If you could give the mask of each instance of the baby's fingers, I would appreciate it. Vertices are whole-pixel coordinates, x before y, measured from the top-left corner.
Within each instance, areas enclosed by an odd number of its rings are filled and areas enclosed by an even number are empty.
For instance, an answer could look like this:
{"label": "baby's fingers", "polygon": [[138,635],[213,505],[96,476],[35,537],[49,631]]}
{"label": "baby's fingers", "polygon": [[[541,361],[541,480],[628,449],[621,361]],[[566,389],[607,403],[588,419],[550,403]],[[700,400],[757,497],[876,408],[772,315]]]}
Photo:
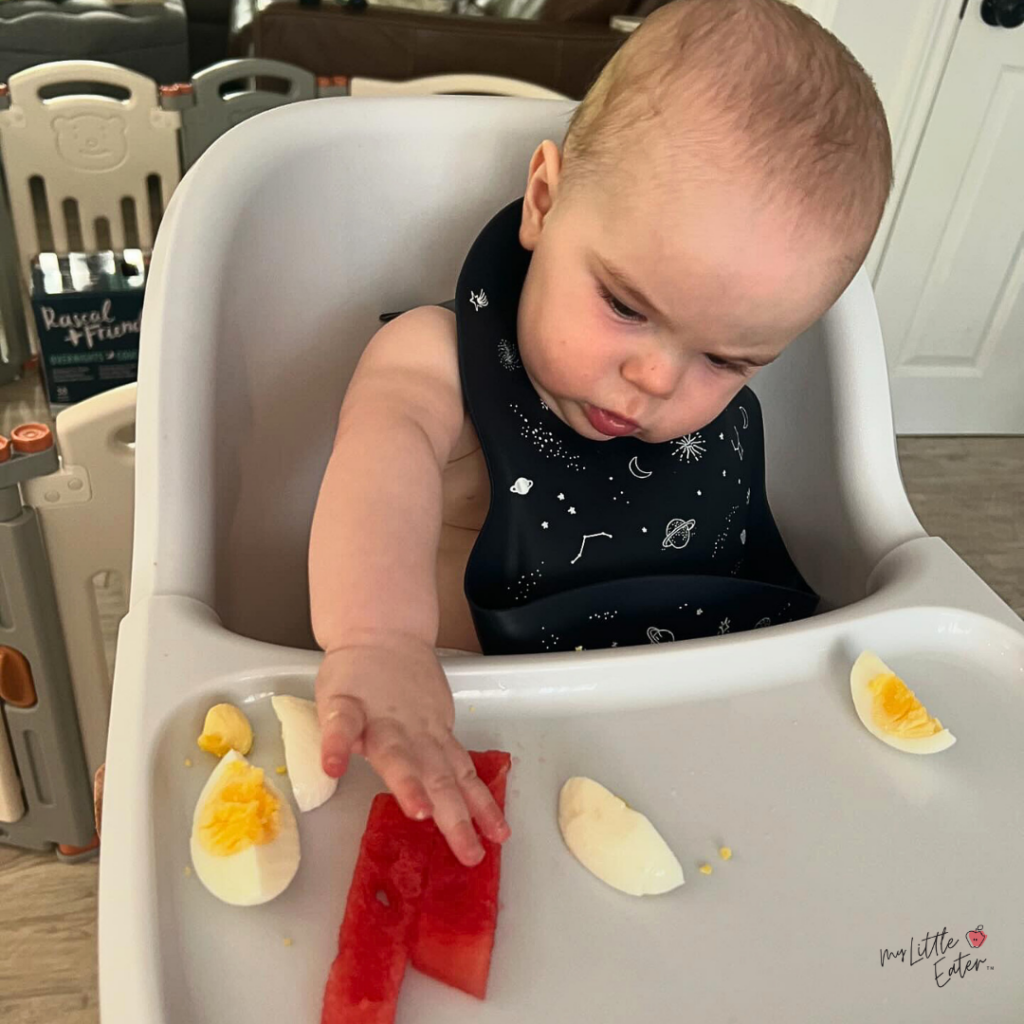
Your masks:
{"label": "baby's fingers", "polygon": [[413,819],[425,819],[431,816],[431,802],[425,790],[417,760],[413,757],[409,741],[403,730],[396,724],[389,721],[378,722],[373,724],[368,732],[365,753],[368,760],[396,798],[405,814]]}
{"label": "baby's fingers", "polygon": [[336,778],[344,774],[347,769],[353,749],[366,727],[366,717],[361,702],[347,695],[317,693],[317,705],[322,737],[321,748],[321,760],[324,771],[330,776]]}
{"label": "baby's fingers", "polygon": [[509,826],[490,789],[478,775],[470,756],[454,737],[449,737],[444,749],[447,757],[454,770],[457,783],[472,817],[477,823],[482,833],[493,842],[502,843],[508,839],[511,833]]}
{"label": "baby's fingers", "polygon": [[426,790],[433,805],[433,817],[439,829],[445,837],[453,853],[462,864],[472,867],[479,863],[484,857],[484,850],[473,826],[470,812],[454,771],[441,746],[430,738],[421,741],[419,750]]}

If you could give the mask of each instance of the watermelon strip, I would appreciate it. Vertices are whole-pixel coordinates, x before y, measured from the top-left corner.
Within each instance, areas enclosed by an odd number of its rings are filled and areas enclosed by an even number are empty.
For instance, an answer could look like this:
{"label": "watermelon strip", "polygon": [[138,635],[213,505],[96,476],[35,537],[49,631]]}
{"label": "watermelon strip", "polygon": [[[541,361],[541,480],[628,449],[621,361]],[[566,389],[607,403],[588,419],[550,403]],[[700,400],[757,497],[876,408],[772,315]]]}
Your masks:
{"label": "watermelon strip", "polygon": [[339,935],[339,953],[332,966],[326,986],[321,1019],[322,1024],[393,1024],[399,993],[429,861],[435,845],[436,828],[431,821],[417,822],[407,818],[392,795],[382,794],[375,797],[367,821]]}
{"label": "watermelon strip", "polygon": [[[481,999],[485,998],[497,920],[500,877],[501,846],[481,837],[485,852],[485,859],[475,868],[466,868],[455,858],[443,836],[437,832],[420,908],[411,955],[412,964],[423,973]],[[499,806],[504,810],[507,778],[511,762],[510,754],[498,751],[470,752],[479,776],[490,788]]]}

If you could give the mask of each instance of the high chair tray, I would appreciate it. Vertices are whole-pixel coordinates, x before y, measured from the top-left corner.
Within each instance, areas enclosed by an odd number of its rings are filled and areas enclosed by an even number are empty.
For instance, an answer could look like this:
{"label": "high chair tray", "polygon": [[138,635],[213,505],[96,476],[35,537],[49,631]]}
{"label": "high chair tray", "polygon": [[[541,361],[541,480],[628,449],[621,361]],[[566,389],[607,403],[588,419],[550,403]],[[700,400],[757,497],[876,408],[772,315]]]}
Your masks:
{"label": "high chair tray", "polygon": [[[880,1022],[1019,1022],[1024,1000],[1020,966],[1024,961],[1024,808],[1024,637],[1012,618],[944,607],[892,607],[893,587],[885,597],[799,625],[734,639],[619,653],[449,662],[460,740],[470,748],[501,747],[514,755],[506,808],[513,831],[502,862],[501,909],[488,998],[482,1003],[409,970],[400,997],[398,1024],[514,1022]],[[224,699],[244,705],[256,732],[252,760],[272,772],[284,756],[270,694],[311,695],[317,658],[228,636],[205,606],[180,599],[156,599],[131,614],[148,638],[144,660],[122,668],[149,683],[119,703],[113,730],[139,722],[139,735],[111,745],[107,801],[122,812],[104,829],[103,1024],[316,1023],[368,806],[381,785],[364,763],[355,764],[328,804],[300,818],[303,863],[285,894],[260,908],[236,908],[218,902],[187,869],[192,809],[215,761],[194,746],[207,708]],[[668,895],[638,899],[615,892],[584,870],[563,845],[556,821],[557,792],[572,775],[591,775],[650,817],[680,858],[687,884]],[[954,747],[930,757],[901,753],[867,733],[849,697],[849,667],[865,647],[879,652],[958,739]],[[975,950],[966,935],[979,930],[987,937]]]}

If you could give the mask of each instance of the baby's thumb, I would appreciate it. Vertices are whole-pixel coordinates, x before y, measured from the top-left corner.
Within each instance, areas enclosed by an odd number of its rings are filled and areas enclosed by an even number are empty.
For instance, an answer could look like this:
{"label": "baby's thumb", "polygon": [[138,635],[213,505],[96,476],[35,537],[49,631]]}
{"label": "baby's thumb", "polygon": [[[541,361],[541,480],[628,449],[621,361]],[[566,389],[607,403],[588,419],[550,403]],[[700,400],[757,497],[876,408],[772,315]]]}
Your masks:
{"label": "baby's thumb", "polygon": [[354,747],[362,735],[366,725],[366,717],[361,702],[347,695],[337,694],[333,695],[318,695],[317,704],[322,737],[321,748],[321,760],[323,769],[330,777],[338,778],[346,772]]}

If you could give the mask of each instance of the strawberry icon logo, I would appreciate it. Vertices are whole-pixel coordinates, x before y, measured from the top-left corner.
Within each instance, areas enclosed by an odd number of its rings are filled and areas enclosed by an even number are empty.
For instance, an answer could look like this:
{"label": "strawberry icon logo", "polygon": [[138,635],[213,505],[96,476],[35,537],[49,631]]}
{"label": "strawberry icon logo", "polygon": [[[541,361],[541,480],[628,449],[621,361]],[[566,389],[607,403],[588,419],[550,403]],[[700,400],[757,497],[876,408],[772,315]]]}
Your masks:
{"label": "strawberry icon logo", "polygon": [[984,942],[987,937],[982,928],[984,927],[979,925],[976,930],[967,931],[966,935],[967,939],[971,946],[978,949]]}

